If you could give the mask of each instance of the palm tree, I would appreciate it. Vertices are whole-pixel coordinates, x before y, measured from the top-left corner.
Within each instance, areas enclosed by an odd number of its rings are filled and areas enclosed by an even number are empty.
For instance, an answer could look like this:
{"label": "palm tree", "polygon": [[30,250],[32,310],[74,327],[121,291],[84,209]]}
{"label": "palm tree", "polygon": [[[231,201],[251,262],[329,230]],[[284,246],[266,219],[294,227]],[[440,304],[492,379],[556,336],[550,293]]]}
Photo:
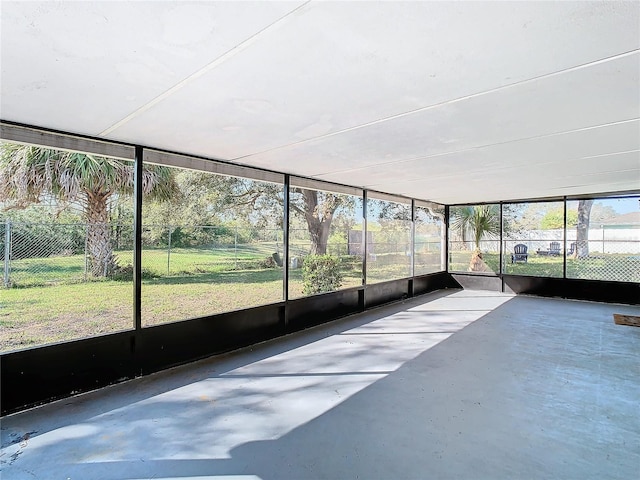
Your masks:
{"label": "palm tree", "polygon": [[457,230],[460,234],[463,242],[467,242],[469,238],[473,239],[475,247],[470,263],[469,271],[480,271],[484,269],[484,263],[482,260],[482,253],[480,249],[480,243],[483,239],[499,237],[501,228],[500,219],[499,205],[477,205],[452,208],[451,223],[452,229]]}
{"label": "palm tree", "polygon": [[[74,152],[52,150],[34,146],[2,143],[0,154],[0,200],[9,204],[8,208],[24,208],[31,204],[40,202],[45,197],[53,197],[62,205],[73,203],[80,204],[87,227],[87,246],[90,271],[93,276],[109,276],[118,265],[111,246],[108,203],[119,195],[130,195],[133,191],[134,177],[133,164],[116,159]],[[143,173],[143,193],[157,199],[168,199],[178,190],[171,171],[165,167],[145,166]]]}

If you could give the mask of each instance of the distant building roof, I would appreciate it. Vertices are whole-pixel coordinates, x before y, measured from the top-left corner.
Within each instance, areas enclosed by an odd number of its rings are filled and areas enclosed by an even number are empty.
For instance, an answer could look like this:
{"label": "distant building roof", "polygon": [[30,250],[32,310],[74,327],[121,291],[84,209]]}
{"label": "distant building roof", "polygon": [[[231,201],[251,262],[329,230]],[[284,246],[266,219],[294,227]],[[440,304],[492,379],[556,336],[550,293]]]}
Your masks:
{"label": "distant building roof", "polygon": [[599,222],[606,226],[609,225],[630,225],[634,226],[639,225],[640,227],[640,212],[630,212],[625,214],[620,215],[607,219],[601,220],[603,221]]}

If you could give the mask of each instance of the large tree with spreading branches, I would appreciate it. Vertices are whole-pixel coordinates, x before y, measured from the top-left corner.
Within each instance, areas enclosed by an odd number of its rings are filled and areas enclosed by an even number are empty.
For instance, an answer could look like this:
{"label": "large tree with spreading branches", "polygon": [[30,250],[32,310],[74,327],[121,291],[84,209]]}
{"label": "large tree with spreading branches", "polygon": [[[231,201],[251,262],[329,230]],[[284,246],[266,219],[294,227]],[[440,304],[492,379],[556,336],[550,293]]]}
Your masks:
{"label": "large tree with spreading branches", "polygon": [[297,188],[293,190],[292,200],[290,204],[291,209],[299,214],[305,219],[311,242],[310,255],[322,255],[326,254],[328,241],[334,216],[338,208],[343,205],[348,201],[348,197],[327,192]]}
{"label": "large tree with spreading branches", "polygon": [[[197,171],[184,171],[177,175],[177,180],[180,185],[180,193],[174,197],[173,204],[164,209],[164,217],[157,220],[162,224],[184,224],[187,217],[195,225],[202,225],[217,221],[239,217],[251,217],[254,225],[260,228],[278,225],[282,227],[283,190],[282,185],[242,178],[211,174]],[[348,207],[353,200],[349,196],[298,187],[291,187],[290,206],[292,215],[305,224],[310,236],[310,254],[326,254],[328,241],[335,216],[341,207]]]}

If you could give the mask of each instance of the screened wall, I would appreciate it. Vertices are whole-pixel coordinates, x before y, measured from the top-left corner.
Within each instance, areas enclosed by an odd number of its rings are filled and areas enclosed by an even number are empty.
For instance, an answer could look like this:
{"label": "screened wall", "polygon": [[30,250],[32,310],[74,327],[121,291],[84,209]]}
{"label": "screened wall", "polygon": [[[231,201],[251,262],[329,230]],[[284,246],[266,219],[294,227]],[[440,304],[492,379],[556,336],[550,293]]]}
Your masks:
{"label": "screened wall", "polygon": [[[452,206],[443,205],[193,157],[12,127],[9,141],[2,142],[0,249],[3,277],[0,352],[4,352],[225,314],[335,292],[346,292],[344,298],[363,304],[363,287],[384,291],[379,285],[444,272],[473,275],[640,282],[640,195]],[[416,283],[403,286],[388,300],[411,294]]]}
{"label": "screened wall", "polygon": [[408,277],[412,275],[413,266],[412,227],[412,213],[411,202],[387,195],[371,192],[367,199],[367,269],[367,278],[370,284]]}
{"label": "screened wall", "polygon": [[414,211],[414,275],[420,275],[438,272],[446,269],[446,253],[445,210],[444,206],[430,202],[416,201]]}
{"label": "screened wall", "polygon": [[283,203],[284,175],[261,173],[186,157],[145,150],[143,168],[149,177],[149,185],[156,178],[165,179],[167,191],[161,196],[143,192],[142,207],[142,293],[141,315],[143,327],[168,322],[216,314],[283,301],[283,272],[276,259],[283,257]]}
{"label": "screened wall", "polygon": [[364,285],[363,268],[363,191],[349,187],[324,183],[296,177],[292,177],[290,181],[289,210],[289,263],[288,298],[295,298],[353,287]]}
{"label": "screened wall", "polygon": [[449,229],[449,271],[456,272],[491,273],[496,274],[500,272],[500,235],[501,231],[500,220],[501,208],[499,204],[484,204],[482,205],[475,205],[455,206],[450,208]]}
{"label": "screened wall", "polygon": [[640,283],[640,195],[622,196],[585,198],[572,200],[538,201],[484,205],[454,206],[450,208],[449,235],[449,272],[492,275],[502,274],[526,276]]}
{"label": "screened wall", "polygon": [[0,176],[0,260],[3,266],[3,288],[0,293],[0,351],[7,351],[133,329],[133,200],[134,174],[133,149],[125,150],[126,158],[121,158],[13,143],[2,143]]}
{"label": "screened wall", "polygon": [[0,262],[3,267],[0,316],[1,400],[3,414],[252,344],[392,302],[436,290],[464,287],[626,303],[637,302],[640,266],[640,195],[448,206],[273,172],[183,155],[3,124],[0,162]]}
{"label": "screened wall", "polygon": [[[105,156],[114,149],[86,141],[71,144],[65,150],[6,141],[1,144],[4,187],[0,212],[0,261],[3,266],[3,319],[0,328],[0,353],[218,315],[338,291],[361,290],[366,286],[445,271],[446,232],[444,226],[445,206],[426,202],[413,204],[412,200],[350,187],[148,149],[115,148],[119,156]],[[51,145],[70,140],[51,134]],[[21,182],[29,186],[25,191],[13,186]]]}

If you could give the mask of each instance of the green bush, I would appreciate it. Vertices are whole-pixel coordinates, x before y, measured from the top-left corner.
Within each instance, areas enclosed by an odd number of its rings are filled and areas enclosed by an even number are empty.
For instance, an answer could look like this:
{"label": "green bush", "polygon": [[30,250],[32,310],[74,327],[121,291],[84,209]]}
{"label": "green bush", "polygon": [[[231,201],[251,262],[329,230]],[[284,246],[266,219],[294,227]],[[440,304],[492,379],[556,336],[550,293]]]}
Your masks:
{"label": "green bush", "polygon": [[302,268],[303,284],[303,294],[309,295],[337,290],[342,285],[343,277],[340,267],[340,263],[339,258],[329,255],[310,255],[305,258]]}
{"label": "green bush", "polygon": [[[117,266],[113,273],[110,275],[110,279],[116,281],[133,281],[133,266],[129,264],[125,266]],[[162,277],[158,273],[150,269],[142,267],[141,272],[141,279],[147,280]]]}
{"label": "green bush", "polygon": [[268,256],[263,258],[257,259],[243,259],[238,262],[236,262],[234,266],[236,270],[246,270],[269,269],[277,267],[276,263],[272,256]]}

